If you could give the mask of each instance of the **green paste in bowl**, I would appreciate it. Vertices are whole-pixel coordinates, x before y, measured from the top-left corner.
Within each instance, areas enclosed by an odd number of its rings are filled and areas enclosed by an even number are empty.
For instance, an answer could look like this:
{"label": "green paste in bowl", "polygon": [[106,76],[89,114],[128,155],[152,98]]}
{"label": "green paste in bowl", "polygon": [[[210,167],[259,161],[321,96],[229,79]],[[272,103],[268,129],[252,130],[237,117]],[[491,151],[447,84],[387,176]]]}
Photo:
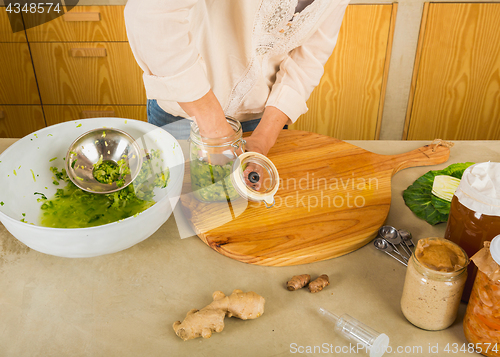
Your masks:
{"label": "green paste in bowl", "polygon": [[98,226],[118,221],[136,215],[149,208],[155,204],[153,190],[158,187],[163,189],[168,185],[170,174],[168,168],[162,170],[158,173],[153,173],[152,164],[159,166],[160,151],[152,151],[144,160],[139,174],[132,184],[121,190],[110,194],[97,194],[84,191],[73,184],[67,175],[65,169],[51,168],[54,178],[54,184],[59,185],[61,181],[66,183],[65,187],[57,190],[53,198],[47,199],[44,194],[34,193],[41,196],[38,201],[43,202],[41,206],[40,225],[53,228],[82,228]]}

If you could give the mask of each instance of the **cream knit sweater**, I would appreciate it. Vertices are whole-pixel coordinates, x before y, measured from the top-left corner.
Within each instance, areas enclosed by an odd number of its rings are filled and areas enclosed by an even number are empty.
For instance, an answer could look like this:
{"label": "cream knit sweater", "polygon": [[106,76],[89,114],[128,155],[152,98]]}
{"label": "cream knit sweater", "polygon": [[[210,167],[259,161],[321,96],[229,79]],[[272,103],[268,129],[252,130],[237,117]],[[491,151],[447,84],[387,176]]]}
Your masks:
{"label": "cream knit sweater", "polygon": [[294,13],[299,0],[128,0],[125,10],[125,18],[129,41],[137,62],[144,71],[144,82],[148,99],[156,99],[164,110],[174,115],[188,117],[176,102],[189,102],[201,98],[211,87],[227,115],[242,121],[261,117],[266,106],[274,106],[286,114],[292,122],[307,111],[306,101],[323,74],[323,66],[333,51],[348,0],[315,0],[299,13]]}

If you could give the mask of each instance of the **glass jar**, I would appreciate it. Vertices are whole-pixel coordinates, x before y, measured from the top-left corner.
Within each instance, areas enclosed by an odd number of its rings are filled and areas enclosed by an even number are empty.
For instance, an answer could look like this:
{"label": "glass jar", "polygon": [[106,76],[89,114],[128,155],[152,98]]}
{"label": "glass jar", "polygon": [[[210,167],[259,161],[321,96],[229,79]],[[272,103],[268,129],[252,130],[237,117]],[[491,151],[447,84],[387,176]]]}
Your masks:
{"label": "glass jar", "polygon": [[441,330],[450,326],[456,318],[462,292],[467,275],[467,267],[469,260],[466,253],[457,245],[447,240],[440,238],[426,238],[419,240],[414,254],[409,261],[401,301],[401,309],[408,321],[420,328],[427,330]]}
{"label": "glass jar", "polygon": [[275,195],[279,188],[280,184],[279,174],[273,162],[263,155],[256,152],[246,152],[238,157],[233,167],[233,173],[231,176],[233,186],[241,196],[248,200],[256,202],[262,202],[268,208],[274,207],[275,201]]}
{"label": "glass jar", "polygon": [[234,162],[239,155],[244,152],[244,146],[245,142],[242,138],[242,128],[240,122],[231,118],[226,119],[234,130],[234,134],[230,136],[222,138],[205,138],[200,135],[198,126],[195,122],[191,123],[190,144],[190,165],[191,187],[193,194],[199,201],[206,202],[216,202],[232,200],[240,197],[238,193],[232,184],[230,177]]}
{"label": "glass jar", "polygon": [[[477,187],[492,187],[496,192],[500,192],[500,182],[495,173],[497,169],[500,173],[500,163],[487,162],[474,165],[466,169],[462,177],[460,184],[455,193],[452,199],[450,212],[444,237],[454,242],[463,248],[468,255],[471,256],[478,252],[482,248],[485,241],[491,241],[500,231],[500,199],[496,198],[490,193],[481,192]],[[461,300],[468,301],[472,288],[477,270],[476,265],[470,264],[468,268],[468,277]]]}
{"label": "glass jar", "polygon": [[[480,253],[471,258],[478,266],[478,271],[475,279],[463,323],[464,331],[465,336],[468,342],[474,344],[476,351],[490,357],[500,357],[500,266],[496,261],[500,261],[500,235],[491,242],[491,251],[487,248],[489,244],[485,244],[485,251]],[[477,256],[483,254],[483,258]],[[496,252],[494,247],[496,244]]]}

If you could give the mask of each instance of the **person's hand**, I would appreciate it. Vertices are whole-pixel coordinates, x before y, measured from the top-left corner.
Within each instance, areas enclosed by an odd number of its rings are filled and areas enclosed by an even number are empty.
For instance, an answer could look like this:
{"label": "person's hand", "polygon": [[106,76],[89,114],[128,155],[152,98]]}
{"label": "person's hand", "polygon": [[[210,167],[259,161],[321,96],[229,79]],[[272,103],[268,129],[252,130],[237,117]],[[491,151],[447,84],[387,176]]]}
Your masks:
{"label": "person's hand", "polygon": [[230,137],[235,134],[235,132],[230,124],[229,124],[224,116],[213,120],[211,120],[212,124],[207,124],[207,121],[201,121],[202,124],[198,124],[199,121],[196,121],[200,131],[200,135],[205,138],[215,139],[222,138]]}
{"label": "person's hand", "polygon": [[267,156],[268,153],[274,142],[270,142],[269,140],[270,139],[265,136],[256,134],[252,134],[251,136],[245,138],[246,143],[245,146],[245,151],[248,151],[257,152],[263,155]]}
{"label": "person's hand", "polygon": [[204,138],[208,138],[207,142],[208,146],[203,147],[198,154],[202,159],[213,165],[224,165],[234,159],[234,155],[231,150],[223,148],[215,148],[207,147],[211,144],[217,145],[217,139],[233,136],[235,132],[227,121],[221,106],[214,93],[210,90],[204,97],[192,102],[178,103],[181,107],[196,123],[199,129],[200,135]]}
{"label": "person's hand", "polygon": [[222,108],[214,93],[210,90],[204,97],[192,102],[180,102],[178,103],[185,112],[195,121],[198,126],[199,130],[201,136],[207,138],[221,138],[230,136],[234,134],[234,131],[231,126],[227,121]]}
{"label": "person's hand", "polygon": [[260,153],[266,156],[276,141],[279,134],[288,121],[290,119],[282,111],[275,107],[269,106],[265,110],[261,120],[254,132],[249,137],[245,138],[246,142],[245,147],[246,151],[252,151]]}
{"label": "person's hand", "polygon": [[[250,152],[256,152],[266,156],[274,144],[276,139],[273,135],[265,135],[269,132],[255,130],[251,136],[245,138],[246,142],[245,147],[245,151]],[[256,191],[260,191],[263,185],[263,181],[265,180],[263,168],[259,165],[249,163],[243,172],[243,177],[247,186],[255,190]],[[259,181],[255,181],[256,178]]]}
{"label": "person's hand", "polygon": [[[267,156],[270,150],[275,143],[279,134],[289,119],[282,111],[275,107],[266,107],[266,108],[259,124],[251,136],[245,138],[246,142],[245,147],[245,151],[250,151],[259,153],[265,156]],[[243,177],[247,186],[259,192],[268,178],[264,177],[264,171],[261,166],[253,164],[249,164],[243,172]],[[252,180],[252,173],[256,173],[258,177],[258,181]]]}

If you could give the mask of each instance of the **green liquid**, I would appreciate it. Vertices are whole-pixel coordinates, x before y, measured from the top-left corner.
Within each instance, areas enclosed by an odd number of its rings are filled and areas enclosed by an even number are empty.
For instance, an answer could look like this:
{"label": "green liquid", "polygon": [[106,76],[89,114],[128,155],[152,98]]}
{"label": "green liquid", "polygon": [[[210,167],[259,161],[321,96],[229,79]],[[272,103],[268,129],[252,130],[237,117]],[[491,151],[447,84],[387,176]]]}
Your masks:
{"label": "green liquid", "polygon": [[119,191],[109,194],[96,194],[83,191],[70,181],[64,169],[58,172],[57,168],[50,168],[55,176],[54,184],[59,185],[58,179],[68,183],[64,188],[58,189],[54,197],[49,200],[43,195],[37,200],[43,203],[41,207],[40,225],[53,228],[82,228],[98,226],[118,221],[135,215],[147,209],[155,204],[153,191],[154,187],[166,188],[170,177],[168,168],[157,173],[152,173],[152,160],[161,158],[158,151],[153,151],[144,161],[140,173],[134,181],[135,188],[131,185]]}
{"label": "green liquid", "polygon": [[64,189],[60,189],[54,198],[45,202],[42,206],[42,211],[40,222],[41,226],[56,228],[81,228],[97,226],[114,222],[130,217],[143,211],[155,204],[155,201],[145,201],[137,198],[134,193],[133,189],[130,185],[119,193],[123,196],[122,191],[132,191],[124,194],[133,197],[128,197],[121,203],[116,204],[111,195],[95,194],[84,191],[78,188],[71,182]]}

